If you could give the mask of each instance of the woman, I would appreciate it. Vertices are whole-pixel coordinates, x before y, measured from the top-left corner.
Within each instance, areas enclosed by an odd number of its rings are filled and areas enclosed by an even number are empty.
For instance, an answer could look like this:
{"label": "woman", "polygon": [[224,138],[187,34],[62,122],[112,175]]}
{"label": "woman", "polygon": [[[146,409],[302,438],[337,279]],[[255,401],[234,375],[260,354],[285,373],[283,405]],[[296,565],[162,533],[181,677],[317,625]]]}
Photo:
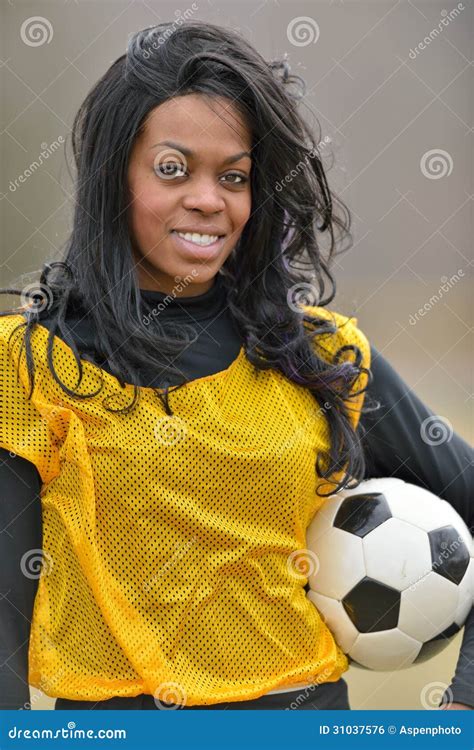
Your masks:
{"label": "woman", "polygon": [[[350,708],[343,674],[349,663],[291,569],[292,553],[305,547],[305,529],[328,495],[368,476],[394,475],[426,486],[452,503],[467,522],[473,521],[467,472],[469,447],[457,436],[435,455],[419,438],[419,421],[431,413],[409,390],[352,320],[326,308],[336,293],[329,266],[337,242],[348,233],[348,221],[335,213],[316,141],[296,110],[298,96],[286,62],[268,64],[246,41],[232,31],[197,21],[181,25],[165,24],[140,32],[87,96],[75,119],[72,140],[77,171],[77,196],[74,224],[63,263],[46,265],[37,291],[27,290],[24,307],[0,317],[2,352],[2,469],[6,484],[2,527],[14,522],[21,508],[22,530],[4,546],[2,617],[5,632],[4,707],[24,704],[29,682],[57,699],[55,708],[295,708],[308,710]],[[473,707],[472,687],[462,664],[445,698],[445,705]],[[44,561],[39,587],[27,569],[28,551],[43,549]],[[472,659],[473,624],[470,620],[461,657]],[[334,287],[325,298],[325,275]],[[327,258],[320,247],[327,239]]]}

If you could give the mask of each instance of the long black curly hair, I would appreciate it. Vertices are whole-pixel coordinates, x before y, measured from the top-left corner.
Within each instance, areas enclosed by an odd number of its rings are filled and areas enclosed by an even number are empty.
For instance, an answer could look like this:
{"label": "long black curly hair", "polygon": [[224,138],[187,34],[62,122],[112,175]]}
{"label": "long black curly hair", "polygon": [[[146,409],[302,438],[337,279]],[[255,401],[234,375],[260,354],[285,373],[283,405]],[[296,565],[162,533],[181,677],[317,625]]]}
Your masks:
{"label": "long black curly hair", "polygon": [[[45,264],[36,290],[27,292],[29,304],[0,314],[21,313],[26,321],[22,325],[32,392],[35,384],[30,338],[34,326],[46,314],[53,319],[48,341],[48,361],[53,377],[70,396],[84,399],[98,394],[79,395],[60,381],[53,366],[52,345],[57,330],[73,350],[82,379],[82,363],[66,319],[70,307],[79,305],[93,320],[102,357],[121,385],[128,383],[135,385],[133,402],[120,412],[132,409],[139,395],[140,368],[159,368],[180,375],[171,362],[189,339],[185,330],[180,338],[157,316],[152,325],[143,323],[146,306],[135,271],[127,213],[127,169],[132,148],[150,111],[169,99],[193,93],[229,99],[249,125],[252,135],[251,214],[235,247],[220,270],[227,286],[228,307],[242,338],[246,356],[256,369],[274,368],[296,384],[308,387],[328,419],[331,444],[330,453],[317,455],[316,474],[327,480],[336,472],[347,472],[326,496],[362,480],[366,468],[361,443],[349,419],[349,399],[365,391],[373,376],[362,364],[362,353],[353,345],[354,362],[340,358],[341,349],[331,363],[319,357],[312,338],[336,332],[336,325],[326,318],[310,316],[294,303],[323,307],[333,300],[337,288],[329,268],[339,243],[343,253],[351,239],[349,210],[330,191],[322,164],[320,144],[298,111],[298,103],[305,93],[305,80],[291,73],[286,57],[268,63],[241,35],[230,29],[199,21],[161,23],[131,35],[126,53],[119,57],[88,93],[74,120],[71,139],[77,173],[73,227],[66,245],[63,261]],[[363,371],[368,376],[365,388],[351,396],[351,390]],[[0,289],[3,294],[24,294],[21,289]],[[332,287],[325,297],[326,280]],[[337,202],[341,216],[333,209]]]}

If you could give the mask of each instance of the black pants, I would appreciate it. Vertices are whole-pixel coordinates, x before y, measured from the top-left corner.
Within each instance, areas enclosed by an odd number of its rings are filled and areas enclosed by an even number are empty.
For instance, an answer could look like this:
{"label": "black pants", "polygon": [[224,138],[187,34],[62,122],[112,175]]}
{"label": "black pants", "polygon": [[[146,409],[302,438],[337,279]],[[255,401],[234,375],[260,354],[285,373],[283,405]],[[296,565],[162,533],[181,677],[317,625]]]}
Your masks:
{"label": "black pants", "polygon": [[245,709],[268,710],[349,710],[348,687],[344,679],[340,678],[337,682],[321,684],[270,695],[265,695],[259,698],[250,700],[220,703],[209,705],[183,706],[156,701],[152,695],[141,695],[134,697],[116,697],[102,701],[76,701],[57,697],[55,710],[95,709],[100,710],[173,710],[241,710]]}

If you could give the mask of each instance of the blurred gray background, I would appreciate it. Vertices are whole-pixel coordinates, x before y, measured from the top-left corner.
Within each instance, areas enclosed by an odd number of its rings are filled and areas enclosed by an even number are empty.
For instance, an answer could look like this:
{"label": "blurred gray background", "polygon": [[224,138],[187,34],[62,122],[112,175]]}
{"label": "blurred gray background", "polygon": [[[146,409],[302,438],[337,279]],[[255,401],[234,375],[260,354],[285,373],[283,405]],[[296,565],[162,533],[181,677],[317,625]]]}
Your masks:
{"label": "blurred gray background", "polygon": [[[472,180],[473,174],[473,2],[329,0],[317,2],[207,0],[195,2],[191,16],[240,30],[267,60],[287,53],[292,72],[304,76],[308,89],[300,111],[326,142],[324,150],[330,187],[352,211],[354,244],[350,251],[338,257],[333,268],[339,289],[329,309],[357,317],[361,329],[435,413],[472,444],[473,408]],[[125,52],[128,36],[140,28],[176,18],[193,4],[155,1],[79,0],[3,0],[1,8],[2,78],[1,203],[2,221],[1,286],[26,284],[39,278],[37,271],[45,260],[60,259],[72,218],[71,182],[63,153],[75,112],[90,88],[116,58]],[[462,640],[459,634],[441,655],[424,664],[394,673],[378,673],[352,668],[346,674],[353,709],[420,709],[426,691],[436,692],[437,683],[450,684]],[[53,708],[54,701],[32,688],[33,708]],[[1,310],[20,303],[17,297],[2,297]],[[36,32],[30,19],[40,16]],[[48,154],[36,168],[42,149]]]}

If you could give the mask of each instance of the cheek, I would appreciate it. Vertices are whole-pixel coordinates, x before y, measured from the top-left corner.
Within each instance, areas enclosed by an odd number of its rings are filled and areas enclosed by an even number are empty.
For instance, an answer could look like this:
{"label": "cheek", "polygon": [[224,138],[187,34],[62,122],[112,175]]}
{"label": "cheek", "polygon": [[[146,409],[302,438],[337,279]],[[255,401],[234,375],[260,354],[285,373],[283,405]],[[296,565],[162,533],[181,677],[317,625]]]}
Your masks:
{"label": "cheek", "polygon": [[252,198],[251,194],[249,190],[245,197],[246,198],[242,206],[240,223],[245,224],[250,217],[251,213],[252,202]]}
{"label": "cheek", "polygon": [[228,207],[228,212],[232,219],[233,224],[243,229],[242,225],[246,223],[251,213],[251,205],[252,203],[250,190],[234,196],[234,199]]}
{"label": "cheek", "polygon": [[172,212],[172,202],[169,195],[165,191],[161,191],[154,186],[145,183],[140,190],[135,190],[133,202],[131,206],[131,210],[134,227],[141,232],[145,231],[147,227],[153,228],[155,231],[167,223]]}

